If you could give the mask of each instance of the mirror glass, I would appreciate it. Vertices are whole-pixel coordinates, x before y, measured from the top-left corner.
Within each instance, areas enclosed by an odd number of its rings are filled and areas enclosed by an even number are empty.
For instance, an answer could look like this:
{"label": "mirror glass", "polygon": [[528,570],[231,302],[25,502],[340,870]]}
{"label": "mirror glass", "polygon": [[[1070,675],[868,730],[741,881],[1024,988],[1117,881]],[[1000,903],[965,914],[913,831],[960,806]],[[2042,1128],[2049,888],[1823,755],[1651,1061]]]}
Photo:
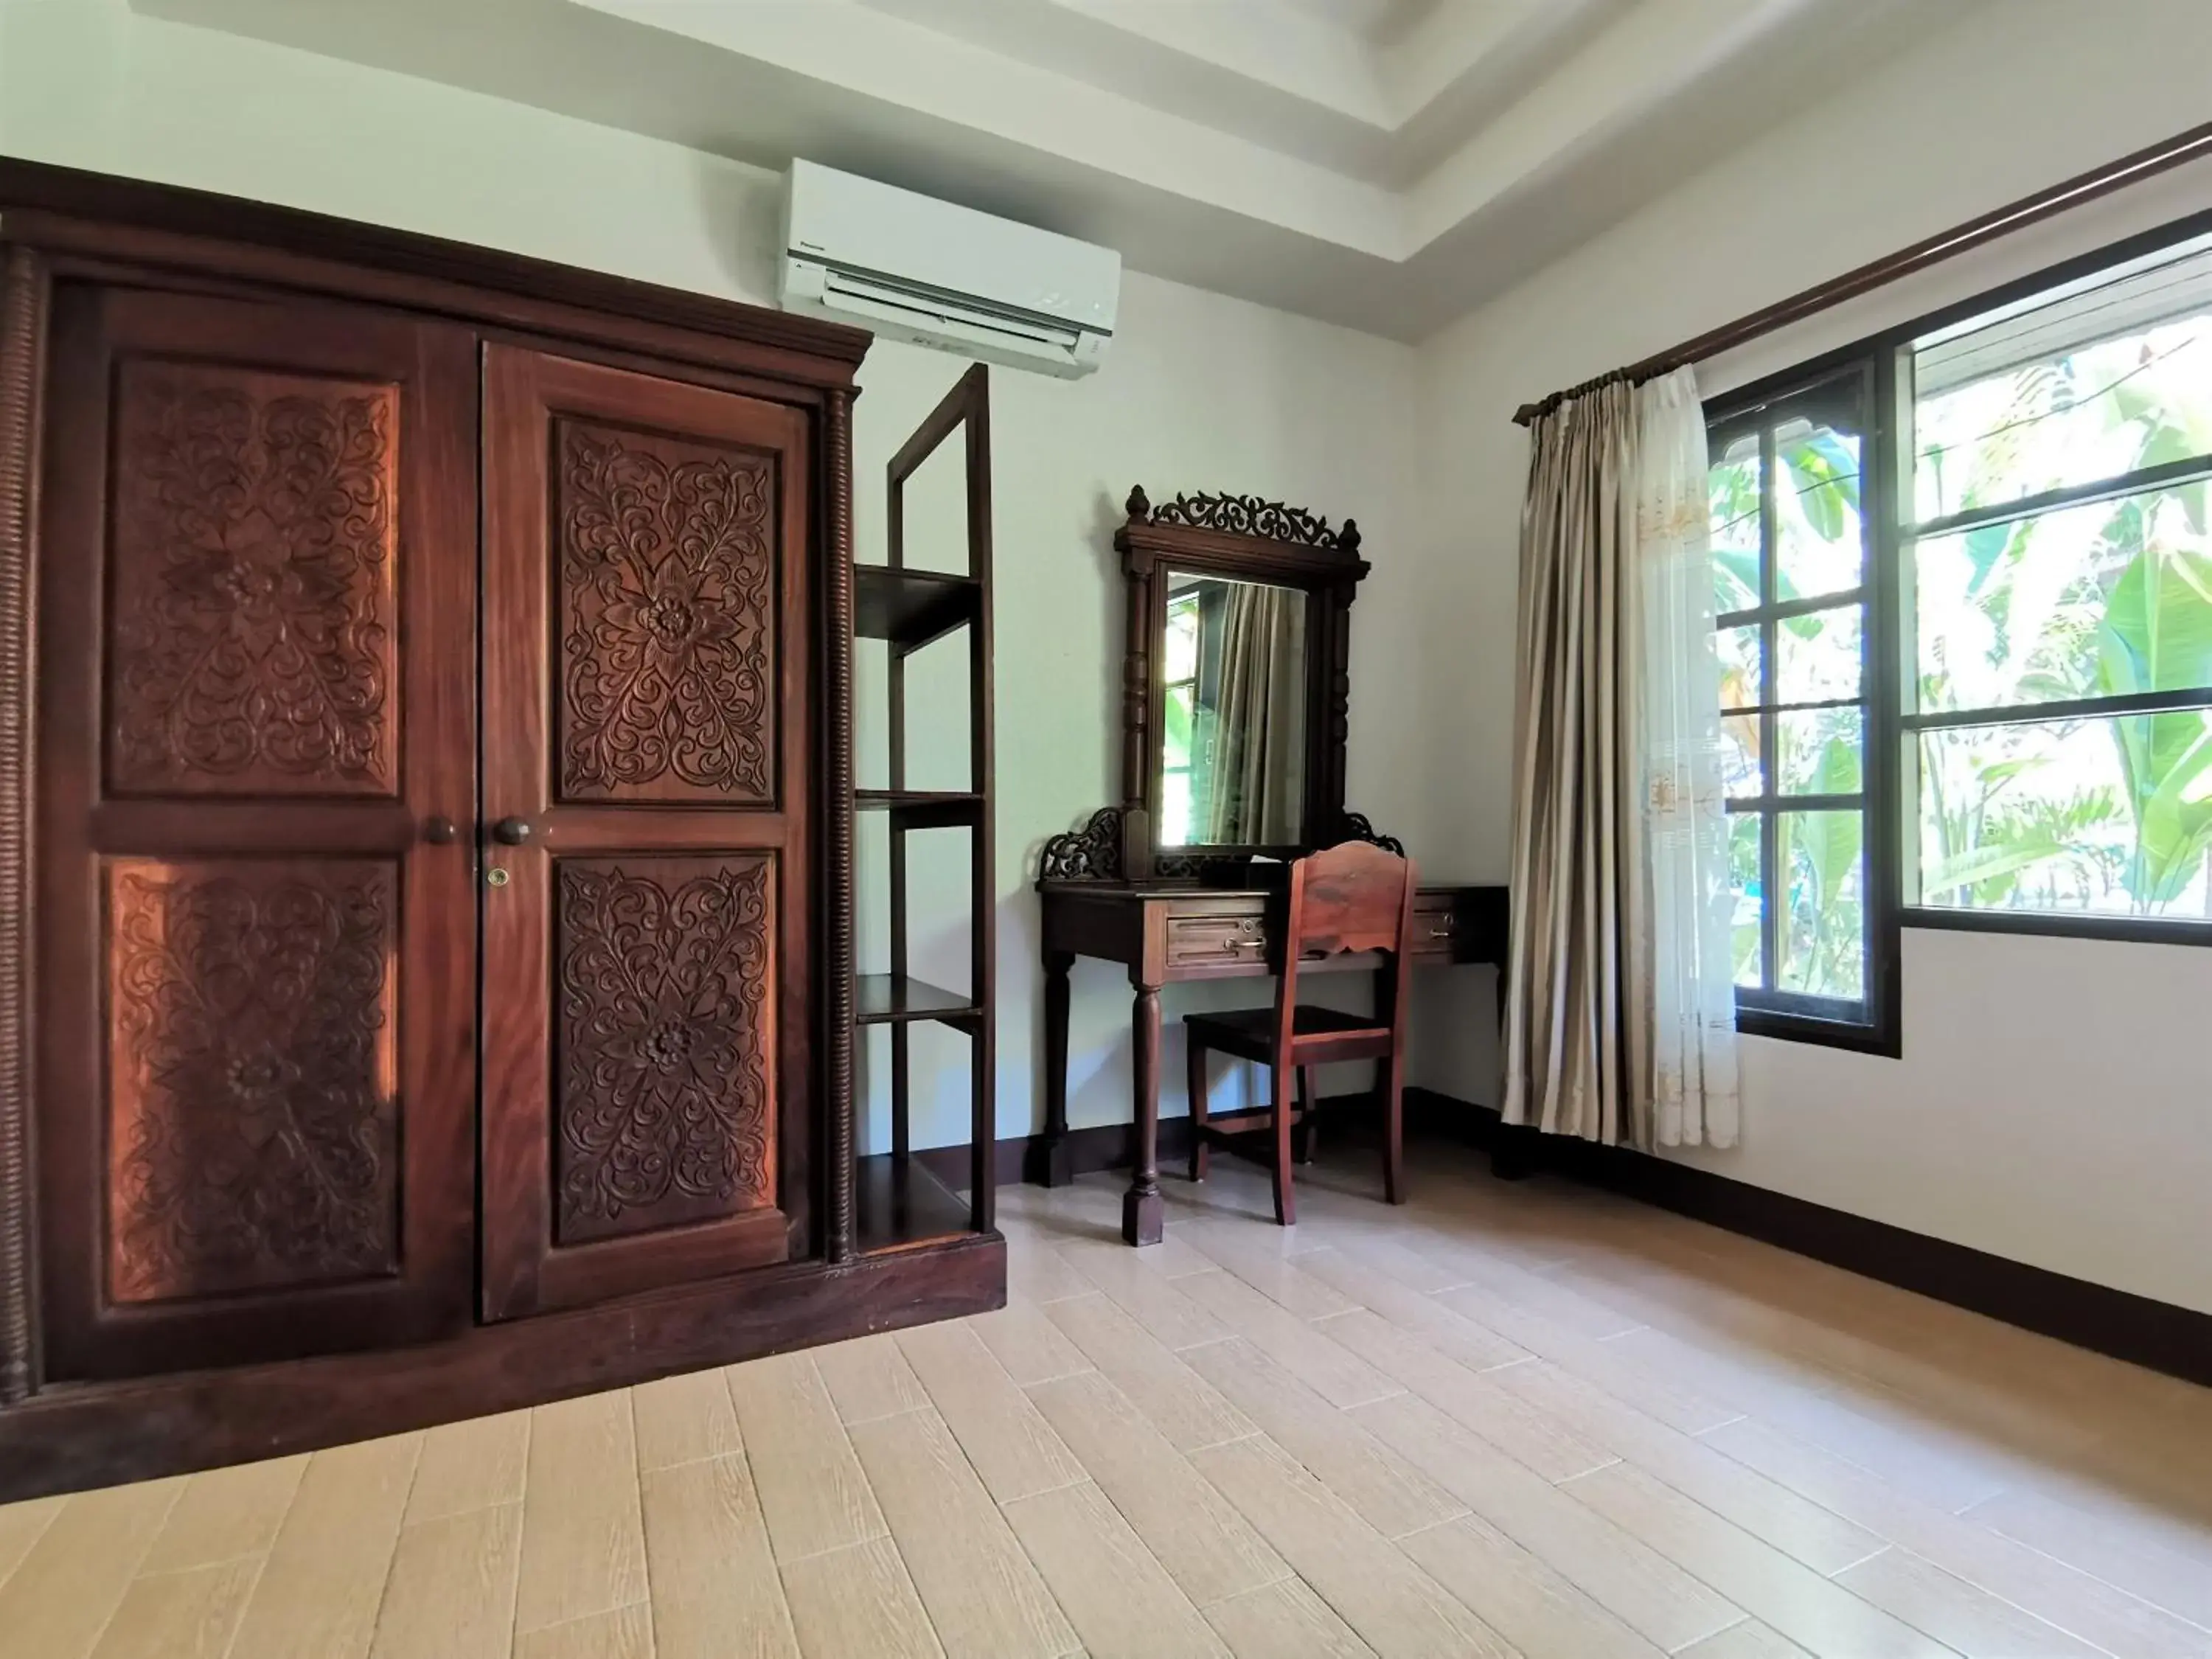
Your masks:
{"label": "mirror glass", "polygon": [[1192,573],[1170,572],[1162,656],[1166,690],[1161,741],[1160,846],[1292,846],[1303,841],[1308,706],[1307,595],[1297,588]]}

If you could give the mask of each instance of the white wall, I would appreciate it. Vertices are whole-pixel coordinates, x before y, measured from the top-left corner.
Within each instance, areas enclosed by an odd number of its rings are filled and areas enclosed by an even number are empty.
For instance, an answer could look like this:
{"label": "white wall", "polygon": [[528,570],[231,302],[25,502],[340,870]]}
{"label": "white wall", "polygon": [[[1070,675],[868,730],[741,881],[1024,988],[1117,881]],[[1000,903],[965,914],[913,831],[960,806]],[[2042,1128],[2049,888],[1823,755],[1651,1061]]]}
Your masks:
{"label": "white wall", "polygon": [[[1040,844],[1115,796],[1121,580],[1109,541],[1127,488],[1251,491],[1359,520],[1376,570],[1355,610],[1352,797],[1386,827],[1409,825],[1418,806],[1399,738],[1418,717],[1417,687],[1389,667],[1419,605],[1409,576],[1416,356],[1404,346],[1132,273],[1126,280],[1121,325],[1102,372],[1078,384],[994,370],[1000,1133],[1028,1133],[1041,1118],[1035,856]],[[732,161],[428,82],[131,14],[120,0],[0,0],[0,152],[257,198],[757,302],[773,295],[775,204],[771,176]],[[883,343],[864,365],[856,421],[857,526],[862,558],[880,559],[884,464],[965,365],[936,354]],[[1078,1125],[1127,1117],[1128,988],[1118,969],[1085,962],[1075,970],[1070,1115]],[[965,1039],[927,1030],[917,1037],[917,1145],[967,1139]],[[918,858],[919,881],[917,971],[949,953],[942,978],[963,983],[964,945],[950,938],[949,915],[964,902],[964,864],[933,852]],[[862,869],[862,966],[882,967],[880,842]],[[913,717],[919,747],[962,715],[932,660]],[[1167,1013],[1253,995],[1218,988],[1168,994]],[[881,1066],[871,1066],[871,1143],[885,1144]],[[880,726],[864,726],[862,781],[879,782]],[[1180,1050],[1170,1039],[1165,1110],[1182,1110]],[[862,652],[864,691],[881,659]]]}
{"label": "white wall", "polygon": [[[1449,841],[1438,859],[1468,877],[1502,879],[1506,867],[1516,547],[1526,437],[1509,419],[1519,403],[1655,351],[1973,216],[2204,120],[2212,10],[2196,0],[2006,0],[1847,88],[1447,331],[1424,348],[1422,604],[1426,630],[1416,643],[1431,734],[1450,738],[1465,763],[1435,775],[1434,797],[1415,820]],[[2212,951],[1907,930],[1903,941],[1904,1057],[1894,1061],[1771,1041],[1746,1041],[1746,1130],[1739,1150],[1683,1156],[1727,1176],[2081,1278],[2212,1312],[2212,1062],[2202,1035],[2212,998]],[[1496,1100],[1489,1044],[1425,1045],[1419,1079],[1477,1100]],[[1909,314],[1986,286],[2004,258],[2022,272],[2047,261],[2018,249],[1917,282]],[[1866,331],[1863,307],[1722,367],[1731,380]],[[2201,175],[2150,187],[2158,217],[2212,206],[2212,185]],[[2141,201],[2102,210],[2093,223],[2154,222]],[[2079,226],[2039,234],[2036,246],[2095,246]]]}

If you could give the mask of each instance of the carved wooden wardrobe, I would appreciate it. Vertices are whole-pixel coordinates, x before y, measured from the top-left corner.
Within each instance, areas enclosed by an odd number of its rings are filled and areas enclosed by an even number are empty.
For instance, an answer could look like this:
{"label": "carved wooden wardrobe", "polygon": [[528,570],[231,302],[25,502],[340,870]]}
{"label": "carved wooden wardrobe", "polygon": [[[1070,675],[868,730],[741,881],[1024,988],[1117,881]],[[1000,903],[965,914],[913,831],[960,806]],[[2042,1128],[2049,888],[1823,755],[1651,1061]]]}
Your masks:
{"label": "carved wooden wardrobe", "polygon": [[741,306],[224,199],[0,161],[0,1498],[323,1445],[1000,1303],[1004,1247],[988,1231],[872,1256],[854,1249],[852,1102],[850,409],[866,334]]}

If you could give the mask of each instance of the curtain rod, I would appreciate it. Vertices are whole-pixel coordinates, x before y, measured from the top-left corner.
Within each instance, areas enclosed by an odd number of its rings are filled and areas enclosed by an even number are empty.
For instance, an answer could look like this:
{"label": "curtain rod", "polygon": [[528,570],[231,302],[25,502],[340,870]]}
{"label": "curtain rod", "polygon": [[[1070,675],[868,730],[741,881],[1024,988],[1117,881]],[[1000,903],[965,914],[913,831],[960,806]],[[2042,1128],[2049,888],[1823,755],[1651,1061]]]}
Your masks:
{"label": "curtain rod", "polygon": [[1644,382],[1752,341],[1826,309],[2164,171],[2212,155],[2212,123],[2207,123],[1991,211],[1693,337],[1674,347],[1520,407],[1512,418],[1522,427],[1555,410],[1562,401],[1618,381]]}

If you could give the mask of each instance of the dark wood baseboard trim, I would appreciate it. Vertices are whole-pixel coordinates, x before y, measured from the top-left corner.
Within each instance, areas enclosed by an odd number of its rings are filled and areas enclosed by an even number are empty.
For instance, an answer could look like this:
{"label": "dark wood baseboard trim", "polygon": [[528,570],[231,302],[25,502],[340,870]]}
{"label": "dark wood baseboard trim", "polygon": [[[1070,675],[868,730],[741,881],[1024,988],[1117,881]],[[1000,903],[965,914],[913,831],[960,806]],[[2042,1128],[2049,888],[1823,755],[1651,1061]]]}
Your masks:
{"label": "dark wood baseboard trim", "polygon": [[513,1409],[859,1335],[986,1311],[1005,1305],[1005,1242],[994,1233],[829,1267],[817,1261],[761,1271],[741,1279],[480,1328],[439,1344],[116,1383],[55,1385],[0,1414],[0,1503],[302,1452]]}
{"label": "dark wood baseboard trim", "polygon": [[[1066,1172],[1075,1176],[1128,1167],[1134,1162],[1135,1134],[1133,1124],[1120,1123],[1070,1130],[1060,1144]],[[1042,1134],[1000,1138],[994,1149],[998,1184],[1042,1183],[1039,1177],[1046,1146],[1045,1138]],[[965,1190],[969,1182],[969,1149],[963,1145],[915,1150],[915,1158],[955,1191]],[[1158,1158],[1164,1168],[1188,1156],[1188,1119],[1164,1119],[1159,1125]]]}
{"label": "dark wood baseboard trim", "polygon": [[1960,1308],[2196,1383],[2212,1388],[2212,1315],[2155,1301],[1626,1148],[1504,1128],[1495,1110],[1436,1097],[1463,1127],[1463,1138],[1522,1166],[1512,1173],[1549,1173],[1616,1193]]}
{"label": "dark wood baseboard trim", "polygon": [[2204,1386],[2212,1387],[2212,1316],[2081,1279],[1713,1174],[1704,1170],[1618,1149],[1589,1147],[1601,1157],[1570,1158],[1560,1173],[1945,1303]]}
{"label": "dark wood baseboard trim", "polygon": [[[1638,1152],[1503,1127],[1495,1110],[1429,1090],[1408,1088],[1404,1100],[1407,1132],[1455,1139],[1491,1153],[1503,1176],[1548,1173],[1621,1194],[1960,1308],[2204,1386],[2212,1387],[2212,1316],[2100,1285]],[[1127,1165],[1133,1152],[1133,1128],[1120,1123],[1071,1131],[1062,1147],[1075,1175]],[[1019,1181],[1043,1154],[1042,1136],[999,1142],[1000,1181]],[[1160,1163],[1169,1168],[1188,1154],[1188,1119],[1169,1119],[1160,1124]],[[965,1148],[919,1154],[951,1178],[965,1179]],[[1324,1113],[1348,1119],[1364,1103],[1356,1097],[1323,1101]]]}
{"label": "dark wood baseboard trim", "polygon": [[[1063,1170],[1069,1177],[1130,1167],[1135,1160],[1134,1124],[1122,1122],[1069,1130],[1060,1145]],[[1463,1123],[1469,1114],[1486,1115],[1490,1126],[1495,1127],[1496,1114],[1434,1091],[1408,1087],[1403,1104],[1406,1132],[1474,1139],[1474,1144],[1488,1146],[1487,1131],[1478,1130],[1480,1139],[1467,1134]],[[1042,1134],[1003,1138],[996,1143],[996,1170],[1000,1184],[1041,1183],[1048,1143]],[[915,1150],[915,1158],[955,1190],[964,1190],[969,1177],[969,1152],[965,1145]],[[1158,1162],[1163,1169],[1174,1169],[1188,1157],[1190,1120],[1186,1116],[1164,1119],[1158,1125]],[[1371,1097],[1353,1095],[1323,1097],[1317,1104],[1326,1133],[1338,1126],[1363,1126]]]}

